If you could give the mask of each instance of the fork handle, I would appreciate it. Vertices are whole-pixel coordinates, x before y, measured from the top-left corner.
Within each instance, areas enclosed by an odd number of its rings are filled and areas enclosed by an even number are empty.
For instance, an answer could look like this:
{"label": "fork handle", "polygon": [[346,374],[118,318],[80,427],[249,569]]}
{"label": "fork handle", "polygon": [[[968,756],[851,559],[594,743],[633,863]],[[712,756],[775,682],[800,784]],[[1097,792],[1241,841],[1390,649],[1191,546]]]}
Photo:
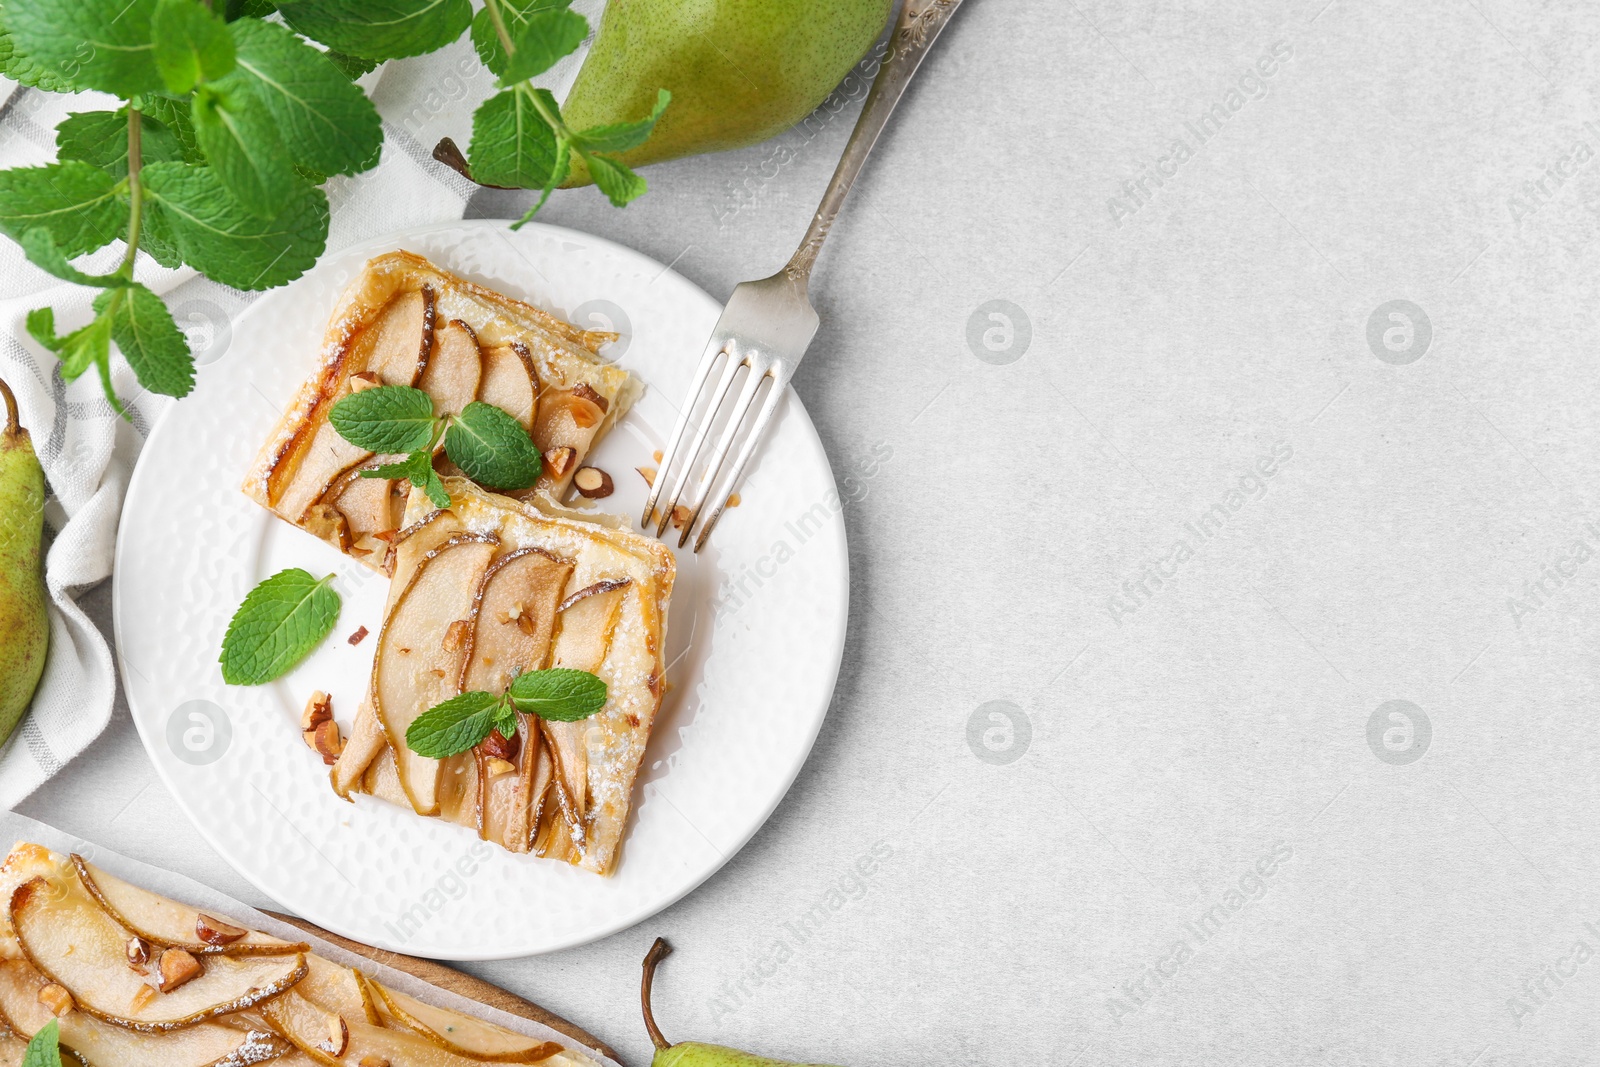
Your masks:
{"label": "fork handle", "polygon": [[783,271],[803,288],[821,248],[854,181],[923,58],[963,0],[904,0],[900,16],[890,38],[888,49],[846,147],[801,244]]}

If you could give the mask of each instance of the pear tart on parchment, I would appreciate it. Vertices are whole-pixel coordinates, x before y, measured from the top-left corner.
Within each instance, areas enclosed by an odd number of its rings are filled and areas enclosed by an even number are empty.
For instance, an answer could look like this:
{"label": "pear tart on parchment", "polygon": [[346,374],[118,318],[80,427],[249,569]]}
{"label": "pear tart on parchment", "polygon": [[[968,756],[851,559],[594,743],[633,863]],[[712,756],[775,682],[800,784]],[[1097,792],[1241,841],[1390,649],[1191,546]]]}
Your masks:
{"label": "pear tart on parchment", "polygon": [[[372,259],[345,292],[331,317],[317,369],[304,384],[264,446],[242,488],[261,505],[381,571],[390,569],[393,534],[398,528],[409,485],[403,480],[360,478],[360,471],[404,457],[373,455],[343,440],[328,420],[333,405],[348,393],[378,385],[412,385],[432,395],[438,415],[456,414],[476,399],[506,410],[522,424],[546,459],[537,484],[519,496],[546,495],[559,502],[592,446],[621,418],[642,388],[626,371],[601,362],[597,352],[616,334],[578,329],[534,307],[456,276],[409,252],[397,251]],[[443,473],[455,473],[441,455],[437,463]]]}
{"label": "pear tart on parchment", "polygon": [[[573,517],[540,498],[523,501],[485,491],[463,478],[445,478],[452,505],[438,510],[420,489],[408,496],[403,526],[395,536],[392,578],[369,687],[349,738],[330,775],[339,796],[363,792],[470,828],[511,851],[559,859],[596,873],[610,873],[626,822],[635,778],[664,689],[666,617],[675,574],[674,556],[659,540]],[[503,694],[517,673],[548,667],[570,668],[595,674],[608,686],[605,707],[582,722],[555,722],[520,714],[517,737],[504,740],[494,733],[469,752],[439,760],[421,756],[406,746],[406,729],[427,709],[466,690]]]}
{"label": "pear tart on parchment", "polygon": [[363,973],[314,954],[308,944],[279,940],[156,895],[99,870],[79,856],[63,856],[35,844],[18,843],[0,868],[0,1022],[10,1033],[0,1038],[0,1066],[20,1065],[27,1040],[53,1019],[58,1022],[63,1061],[93,1067],[312,1067],[457,1067],[501,1063],[578,1067],[596,1062],[579,1049],[529,1036],[413,998]]}

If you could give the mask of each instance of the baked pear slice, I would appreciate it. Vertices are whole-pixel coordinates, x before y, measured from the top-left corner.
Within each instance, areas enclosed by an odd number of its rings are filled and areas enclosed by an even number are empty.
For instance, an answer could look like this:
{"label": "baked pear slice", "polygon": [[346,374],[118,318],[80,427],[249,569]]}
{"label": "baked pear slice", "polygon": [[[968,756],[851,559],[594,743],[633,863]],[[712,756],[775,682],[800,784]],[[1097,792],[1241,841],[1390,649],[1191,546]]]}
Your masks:
{"label": "baked pear slice", "polygon": [[0,963],[0,1011],[13,1033],[26,1040],[54,1018],[59,1022],[60,1044],[91,1064],[121,1067],[234,1067],[274,1060],[289,1050],[289,1045],[267,1029],[240,1030],[209,1021],[158,1034],[142,1034],[101,1020],[83,1011],[69,1011],[58,1017],[40,1001],[40,993],[50,981],[23,960],[10,960]]}
{"label": "baked pear slice", "polygon": [[[175,1030],[262,1003],[292,987],[308,973],[304,955],[244,956],[215,955],[196,957],[174,947],[161,953],[152,976],[142,975],[129,966],[128,945],[131,933],[104,911],[69,868],[56,877],[35,877],[16,888],[10,902],[11,926],[24,959],[45,978],[65,988],[81,1011],[128,1029],[151,1033]],[[183,953],[199,966],[199,973],[164,992],[155,984],[168,953]]]}
{"label": "baked pear slice", "polygon": [[158,947],[179,947],[197,955],[219,954],[238,955],[282,955],[309,951],[309,945],[283,940],[245,929],[220,917],[210,916],[145,890],[96,867],[74,853],[70,858],[83,887],[117,924]]}
{"label": "baked pear slice", "polygon": [[460,533],[423,554],[406,584],[392,597],[379,638],[372,675],[370,700],[391,748],[395,753],[400,782],[417,813],[430,816],[438,811],[439,761],[416,754],[405,743],[407,729],[423,712],[460,692],[459,684],[467,651],[467,623],[476,590],[500,543],[493,534]]}
{"label": "baked pear slice", "polygon": [[372,986],[379,998],[381,1010],[393,1021],[448,1051],[484,1062],[522,1064],[543,1062],[560,1049],[555,1046],[477,1019],[463,1019],[460,1015],[433,1006],[373,981]]}

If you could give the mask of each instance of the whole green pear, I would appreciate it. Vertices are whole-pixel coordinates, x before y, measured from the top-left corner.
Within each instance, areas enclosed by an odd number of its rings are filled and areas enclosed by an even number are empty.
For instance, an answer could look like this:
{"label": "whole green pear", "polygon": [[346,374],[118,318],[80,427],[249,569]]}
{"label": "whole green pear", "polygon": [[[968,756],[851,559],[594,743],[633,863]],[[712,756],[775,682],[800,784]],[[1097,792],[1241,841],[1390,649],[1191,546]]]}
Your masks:
{"label": "whole green pear", "polygon": [[644,959],[641,992],[641,1005],[646,1028],[656,1048],[651,1067],[829,1067],[821,1064],[798,1064],[769,1058],[727,1047],[699,1042],[669,1043],[664,1037],[655,1022],[651,1002],[651,990],[655,971],[661,960],[671,953],[671,946],[663,939],[658,937]]}
{"label": "whole green pear", "polygon": [[7,384],[0,380],[0,399],[5,403],[6,423],[0,434],[0,742],[9,737],[29,705],[44,666],[49,640],[49,628],[41,553],[45,478],[27,430],[20,426],[15,398]]}
{"label": "whole green pear", "polygon": [[[865,54],[887,24],[893,0],[609,0],[596,37],[562,109],[564,123],[573,130],[640,119],[650,114],[660,88],[670,89],[672,100],[647,142],[621,155],[629,166],[751,145],[790,128],[815,109]],[[585,184],[589,179],[581,160],[575,159],[567,186]]]}

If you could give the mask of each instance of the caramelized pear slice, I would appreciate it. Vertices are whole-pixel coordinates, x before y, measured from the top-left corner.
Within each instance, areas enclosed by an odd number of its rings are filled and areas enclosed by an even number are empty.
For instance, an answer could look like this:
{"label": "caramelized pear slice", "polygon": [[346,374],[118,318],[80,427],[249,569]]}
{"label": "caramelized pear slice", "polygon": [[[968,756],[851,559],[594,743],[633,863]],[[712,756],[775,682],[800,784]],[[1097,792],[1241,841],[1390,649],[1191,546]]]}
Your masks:
{"label": "caramelized pear slice", "polygon": [[234,940],[202,939],[207,919],[226,922],[225,917],[207,915],[195,909],[181,905],[129,883],[89,863],[80,856],[72,854],[71,861],[84,889],[118,924],[156,946],[182,948],[196,955],[216,954],[239,955],[282,955],[309,951],[309,945],[289,942],[249,930]]}
{"label": "caramelized pear slice", "polygon": [[[599,582],[573,593],[559,607],[559,633],[555,640],[552,666],[591,672],[597,671],[605,659],[622,602],[629,582],[623,580]],[[585,721],[571,722],[541,721],[541,727],[552,749],[553,759],[563,787],[560,793],[572,838],[581,845],[588,797],[587,783],[588,763],[585,736],[591,725]]]}
{"label": "caramelized pear slice", "polygon": [[[141,1034],[101,1020],[83,1011],[69,1011],[58,1019],[60,1043],[93,1064],[120,1067],[215,1067],[254,1064],[273,1059],[288,1050],[288,1044],[267,1030],[240,1030],[208,1021],[165,1033]],[[39,992],[49,981],[21,959],[0,962],[0,1012],[25,1041],[56,1016],[39,1001]]]}
{"label": "caramelized pear slice", "polygon": [[438,812],[439,761],[414,753],[406,744],[406,730],[425,710],[457,694],[467,649],[464,641],[451,641],[452,625],[468,617],[475,591],[499,544],[494,535],[465,533],[452,536],[423,556],[399,596],[393,600],[380,635],[372,676],[371,699],[394,755],[400,782],[417,813],[430,816]]}
{"label": "caramelized pear slice", "polygon": [[460,319],[451,319],[436,331],[432,354],[417,386],[433,398],[436,415],[458,415],[463,408],[477,397],[483,369],[483,362],[476,337],[471,327]]}
{"label": "caramelized pear slice", "polygon": [[539,1062],[560,1051],[560,1046],[511,1031],[484,1021],[431,1005],[376,982],[371,982],[387,1014],[403,1026],[448,1051],[484,1062],[523,1064]]}
{"label": "caramelized pear slice", "polygon": [[358,710],[352,731],[330,772],[330,779],[334,792],[343,799],[349,799],[349,794],[373,760],[387,748],[387,740],[382,727],[369,701],[364,701]]}
{"label": "caramelized pear slice", "polygon": [[[434,337],[434,301],[431,289],[397,295],[357,341],[350,368],[374,374],[382,384],[412,385],[428,361]],[[291,478],[274,494],[273,509],[293,522],[300,522],[309,509],[343,473],[372,454],[345,441],[325,417],[317,420],[310,441],[298,450],[299,462],[293,465]],[[277,469],[290,457],[280,457]],[[336,397],[325,400],[331,406]]]}
{"label": "caramelized pear slice", "polygon": [[[488,568],[476,594],[468,634],[470,652],[462,676],[461,689],[503,693],[517,672],[542,668],[549,653],[556,607],[572,571],[572,565],[532,546],[502,555]],[[481,760],[476,762],[472,776],[473,822],[483,838],[498,841],[513,851],[526,851],[530,776],[520,773],[485,776]],[[525,723],[519,725],[524,764],[532,754],[526,750],[530,735]]]}
{"label": "caramelized pear slice", "polygon": [[[336,1015],[323,1011],[293,990],[266,1005],[264,1012],[277,1030],[294,1046],[324,1067],[352,1067],[363,1062],[389,1064],[393,1067],[468,1067],[486,1062],[532,1063],[546,1060],[562,1051],[561,1046],[551,1043],[540,1043],[523,1053],[524,1057],[537,1054],[537,1059],[493,1060],[461,1054],[410,1031],[376,1026],[362,1019]],[[334,1056],[327,1050],[328,1036],[337,1026],[336,1020],[342,1020],[348,1039],[341,1056]],[[451,1015],[458,1023],[468,1017]]]}
{"label": "caramelized pear slice", "polygon": [[65,875],[54,879],[35,878],[17,887],[10,902],[13,930],[24,958],[43,976],[67,989],[78,1008],[102,1020],[142,1032],[170,1031],[260,1004],[294,985],[308,973],[304,955],[243,956],[215,955],[204,957],[202,974],[167,993],[150,994],[150,985],[128,965],[126,946],[129,934],[88,894],[76,877]]}
{"label": "caramelized pear slice", "polygon": [[538,393],[538,375],[532,356],[525,343],[513,341],[508,344],[488,346],[482,349],[483,367],[478,399],[509,412],[530,434],[534,426],[536,397]]}
{"label": "caramelized pear slice", "polygon": [[357,971],[310,954],[307,958],[308,974],[295,988],[296,993],[306,998],[325,1011],[348,1017],[365,1018],[363,977]]}
{"label": "caramelized pear slice", "polygon": [[557,607],[572,572],[572,563],[557,559],[540,548],[528,547],[500,556],[485,572],[470,615],[470,652],[461,681],[462,690],[481,690],[499,694],[507,688],[516,673],[542,668],[549,652]]}

